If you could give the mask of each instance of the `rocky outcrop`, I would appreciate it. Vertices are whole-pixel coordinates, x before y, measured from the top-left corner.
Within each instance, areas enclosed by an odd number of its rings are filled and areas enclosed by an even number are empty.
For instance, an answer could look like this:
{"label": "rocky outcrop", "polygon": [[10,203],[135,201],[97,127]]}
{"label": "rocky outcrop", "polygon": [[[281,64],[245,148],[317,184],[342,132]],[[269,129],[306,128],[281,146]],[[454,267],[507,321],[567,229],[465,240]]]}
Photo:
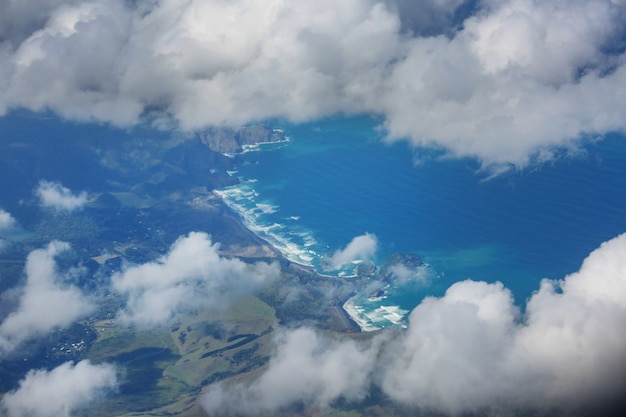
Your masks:
{"label": "rocky outcrop", "polygon": [[424,264],[422,259],[419,254],[413,253],[406,254],[402,253],[394,253],[388,258],[380,269],[379,276],[384,280],[390,280],[392,277],[394,268],[399,266],[405,268],[409,270],[415,270]]}
{"label": "rocky outcrop", "polygon": [[355,274],[360,277],[370,277],[374,276],[377,272],[377,267],[375,263],[371,261],[362,261],[355,269]]}
{"label": "rocky outcrop", "polygon": [[259,144],[260,143],[277,142],[285,140],[283,132],[279,130],[275,130],[264,126],[250,126],[238,129],[222,128],[210,128],[203,132],[198,134],[201,141],[214,151],[222,153],[239,153],[243,151],[243,146]]}

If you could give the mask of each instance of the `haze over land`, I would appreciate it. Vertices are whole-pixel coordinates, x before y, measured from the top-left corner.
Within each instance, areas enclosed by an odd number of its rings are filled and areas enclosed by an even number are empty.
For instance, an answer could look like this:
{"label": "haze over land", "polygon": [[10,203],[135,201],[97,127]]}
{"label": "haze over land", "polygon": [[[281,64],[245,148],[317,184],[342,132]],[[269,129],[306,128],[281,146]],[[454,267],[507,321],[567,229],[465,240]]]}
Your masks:
{"label": "haze over land", "polygon": [[[418,168],[435,149],[435,160],[470,158],[477,167],[476,181],[513,172],[524,174],[572,158],[585,158],[588,147],[611,135],[623,141],[626,124],[626,2],[619,0],[422,0],[305,0],[289,2],[278,0],[92,0],[0,0],[0,114],[4,121],[0,214],[0,369],[6,377],[0,409],[6,416],[91,415],[162,412],[172,415],[247,415],[356,413],[374,415],[609,415],[618,409],[626,384],[626,223],[566,276],[538,279],[537,291],[524,303],[500,283],[467,280],[451,285],[442,297],[427,297],[410,313],[407,329],[355,335],[340,308],[356,284],[319,276],[289,261],[245,229],[212,191],[237,181],[231,174],[242,160],[209,148],[244,125],[308,122],[336,116],[369,115],[379,121],[384,141],[405,143]],[[327,258],[328,266],[338,266],[375,259],[379,241],[364,229]],[[32,369],[20,355],[40,361]],[[141,369],[151,382],[142,387]],[[400,266],[398,275],[412,275]]]}

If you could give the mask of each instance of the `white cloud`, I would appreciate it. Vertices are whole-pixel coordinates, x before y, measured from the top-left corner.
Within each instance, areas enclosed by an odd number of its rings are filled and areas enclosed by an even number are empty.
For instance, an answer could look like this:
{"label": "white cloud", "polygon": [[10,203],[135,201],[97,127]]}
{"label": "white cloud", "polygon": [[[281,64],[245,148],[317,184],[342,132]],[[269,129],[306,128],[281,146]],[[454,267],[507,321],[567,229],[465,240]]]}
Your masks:
{"label": "white cloud", "polygon": [[307,406],[324,409],[340,398],[352,401],[364,399],[369,390],[371,375],[377,350],[376,345],[362,346],[353,341],[338,341],[327,338],[308,328],[302,328],[280,334],[277,338],[278,348],[266,372],[248,387],[241,385],[224,387],[218,384],[212,387],[201,402],[210,415],[220,415],[225,409],[235,413],[252,414],[269,413],[288,406],[296,402],[300,402]]}
{"label": "white cloud", "polygon": [[464,28],[451,39],[442,37],[414,39],[404,61],[394,66],[388,90],[383,98],[387,125],[393,137],[409,136],[418,145],[434,144],[445,147],[457,156],[476,155],[488,163],[513,163],[521,165],[528,163],[530,157],[541,149],[570,144],[582,134],[596,135],[613,130],[623,130],[622,112],[615,107],[624,100],[626,92],[622,86],[626,75],[623,59],[601,52],[602,45],[610,44],[624,25],[624,6],[609,1],[589,2],[574,0],[559,2],[535,2],[524,0],[494,2],[482,13],[465,21]]}
{"label": "white cloud", "polygon": [[[18,225],[16,221],[11,214],[1,209],[0,210],[0,235],[4,232],[10,232],[14,230]],[[10,245],[10,241],[0,238],[0,253]]]}
{"label": "white cloud", "polygon": [[[398,0],[300,1],[295,3],[278,0],[125,2],[121,0],[61,1],[6,7],[2,22],[6,22],[0,37],[11,40],[0,47],[0,111],[21,106],[36,110],[50,108],[64,116],[82,120],[110,121],[123,126],[136,123],[147,109],[155,117],[169,114],[187,130],[222,124],[237,125],[266,118],[281,117],[301,121],[336,113],[374,113],[382,115],[390,138],[409,138],[415,145],[436,145],[456,156],[476,156],[486,164],[527,164],[537,154],[558,146],[573,146],[581,135],[598,135],[626,128],[623,105],[626,100],[626,56],[620,48],[626,16],[626,4],[612,0],[545,0],[498,0],[477,2],[474,16],[454,15],[461,0],[413,2]],[[92,54],[93,45],[97,43],[99,54]]]}
{"label": "white cloud", "polygon": [[[523,316],[514,304],[512,294],[500,283],[465,281],[452,285],[441,298],[428,297],[411,313],[407,332],[374,336],[372,345],[363,345],[353,342],[330,341],[305,329],[288,332],[278,340],[278,348],[265,373],[249,385],[241,384],[213,389],[203,403],[209,412],[219,413],[226,410],[253,415],[259,410],[271,412],[299,401],[313,407],[325,407],[341,396],[357,401],[363,394],[355,395],[341,382],[343,377],[352,376],[355,388],[364,389],[371,383],[377,384],[397,404],[453,415],[471,412],[483,415],[512,415],[517,412],[544,412],[548,410],[555,415],[609,415],[626,388],[626,238],[624,234],[604,244],[589,255],[579,271],[560,281],[543,281],[540,288],[529,300]],[[323,372],[333,354],[341,357],[336,368],[344,373],[337,382],[337,374]],[[314,387],[329,384],[332,396]],[[307,364],[316,363],[317,369],[311,371]],[[278,372],[289,367],[299,372]],[[345,357],[336,352],[350,352]],[[302,374],[303,381],[293,381]],[[303,383],[310,389],[299,389]]]}
{"label": "white cloud", "polygon": [[397,264],[389,268],[389,273],[391,273],[395,282],[402,283],[407,283],[411,282],[421,284],[427,284],[430,280],[431,277],[429,271],[426,266],[422,265],[417,267],[411,268],[401,264]]}
{"label": "white cloud", "polygon": [[465,281],[452,285],[441,299],[431,298],[425,300],[411,313],[409,330],[390,347],[386,354],[387,367],[382,375],[382,385],[385,392],[398,402],[454,414],[466,411],[483,411],[482,408],[504,406],[513,391],[502,393],[507,389],[512,389],[516,381],[510,378],[503,364],[509,357],[513,344],[516,311],[513,307],[511,293],[499,284],[489,284],[482,282]]}
{"label": "white cloud", "polygon": [[31,252],[27,257],[25,270],[26,276],[26,283],[20,292],[17,309],[6,317],[0,324],[0,356],[15,349],[22,343],[32,338],[45,333],[57,327],[66,326],[93,311],[95,307],[78,288],[63,283],[64,279],[56,270],[55,256],[69,249],[69,244],[53,240],[45,249],[38,249]]}
{"label": "white cloud", "polygon": [[41,206],[53,209],[60,212],[62,211],[71,212],[82,208],[87,202],[87,193],[83,191],[78,194],[73,194],[71,190],[57,182],[44,181],[40,181],[35,193],[40,200]]}
{"label": "white cloud", "polygon": [[218,256],[218,244],[213,244],[206,233],[193,232],[187,236],[179,238],[171,247],[169,253],[154,262],[129,267],[112,277],[113,288],[121,294],[127,297],[126,307],[119,315],[120,320],[125,323],[149,326],[165,323],[180,314],[193,312],[200,309],[222,309],[229,305],[235,298],[251,294],[263,284],[277,278],[279,274],[278,265],[259,262],[253,265],[249,265],[235,258],[225,258]]}
{"label": "white cloud", "polygon": [[383,379],[383,387],[390,396],[400,402],[440,410],[454,414],[464,411],[496,410],[499,406],[509,410],[516,407],[576,409],[594,402],[615,400],[626,387],[626,329],[623,325],[626,315],[626,233],[604,244],[587,258],[579,271],[558,282],[545,281],[528,302],[523,320],[516,320],[517,312],[510,293],[500,285],[467,281],[453,285],[441,299],[427,299],[411,313],[409,332],[391,352],[399,355],[390,357]]}
{"label": "white cloud", "polygon": [[377,240],[375,235],[369,233],[352,238],[352,241],[344,249],[334,252],[331,257],[327,260],[330,267],[339,267],[344,264],[359,260],[370,260],[375,256],[377,248]]}
{"label": "white cloud", "polygon": [[114,366],[106,364],[92,365],[89,361],[85,360],[75,364],[67,362],[50,371],[42,370],[31,370],[21,382],[18,389],[4,395],[0,404],[8,417],[69,417],[78,409],[88,406],[93,401],[106,392],[116,387],[117,383],[116,371]]}
{"label": "white cloud", "polygon": [[18,226],[16,221],[11,214],[1,209],[0,210],[0,232],[5,231],[7,231],[13,229]]}

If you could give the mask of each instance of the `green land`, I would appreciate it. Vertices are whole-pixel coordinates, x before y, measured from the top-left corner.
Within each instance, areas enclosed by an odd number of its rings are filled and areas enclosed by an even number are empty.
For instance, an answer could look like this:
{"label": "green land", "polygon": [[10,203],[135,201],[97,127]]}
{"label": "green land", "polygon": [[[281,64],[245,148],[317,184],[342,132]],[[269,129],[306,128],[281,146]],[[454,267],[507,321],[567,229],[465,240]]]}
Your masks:
{"label": "green land", "polygon": [[[81,321],[31,341],[8,357],[0,359],[0,393],[13,390],[30,369],[51,369],[67,361],[88,359],[94,363],[114,363],[118,365],[120,388],[75,414],[81,416],[201,416],[205,413],[197,402],[203,391],[216,381],[249,381],[267,366],[274,348],[272,341],[275,331],[282,326],[313,325],[320,330],[348,337],[364,337],[342,309],[342,302],[350,295],[339,280],[320,276],[308,269],[287,261],[273,248],[244,227],[237,215],[229,210],[212,190],[237,181],[225,172],[236,167],[237,161],[209,148],[204,137],[171,134],[155,138],[140,130],[131,134],[115,131],[85,139],[81,126],[70,125],[56,126],[54,121],[47,131],[32,130],[25,124],[0,143],[0,207],[16,216],[21,229],[1,237],[11,242],[0,254],[0,295],[22,284],[26,257],[30,251],[43,247],[53,240],[69,241],[73,250],[57,259],[60,272],[79,265],[82,272],[75,285],[100,299],[99,311]],[[240,300],[225,311],[200,311],[177,322],[148,330],[120,325],[114,317],[124,301],[105,284],[112,274],[121,270],[125,263],[138,264],[152,261],[165,253],[176,239],[193,231],[207,232],[219,246],[220,256],[238,258],[249,263],[260,261],[279,262],[281,269],[280,279],[251,297]],[[86,190],[90,200],[83,210],[69,214],[57,213],[41,208],[32,193],[39,179],[58,181],[73,190]],[[348,406],[340,407],[332,415],[383,415],[380,399],[374,396],[371,404],[361,404],[358,411]],[[0,321],[16,306],[9,297],[0,297]],[[286,303],[289,289],[298,290],[298,299]],[[320,415],[317,411],[298,410],[298,414]],[[55,129],[66,133],[51,141]]]}

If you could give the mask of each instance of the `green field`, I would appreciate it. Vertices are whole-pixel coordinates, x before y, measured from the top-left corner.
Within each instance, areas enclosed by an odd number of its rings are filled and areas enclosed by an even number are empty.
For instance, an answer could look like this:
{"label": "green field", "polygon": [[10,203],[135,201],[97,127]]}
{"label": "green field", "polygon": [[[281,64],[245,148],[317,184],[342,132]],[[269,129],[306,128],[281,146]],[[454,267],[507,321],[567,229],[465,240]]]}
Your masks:
{"label": "green field", "polygon": [[83,416],[107,416],[124,414],[136,416],[196,414],[201,410],[194,405],[203,386],[226,378],[251,372],[267,363],[271,352],[272,333],[277,321],[274,309],[254,296],[239,301],[227,311],[198,313],[170,326],[164,326],[148,330],[122,327],[112,319],[101,320],[92,324],[99,336],[84,357],[95,363],[116,363],[120,371],[120,390],[104,399]]}

